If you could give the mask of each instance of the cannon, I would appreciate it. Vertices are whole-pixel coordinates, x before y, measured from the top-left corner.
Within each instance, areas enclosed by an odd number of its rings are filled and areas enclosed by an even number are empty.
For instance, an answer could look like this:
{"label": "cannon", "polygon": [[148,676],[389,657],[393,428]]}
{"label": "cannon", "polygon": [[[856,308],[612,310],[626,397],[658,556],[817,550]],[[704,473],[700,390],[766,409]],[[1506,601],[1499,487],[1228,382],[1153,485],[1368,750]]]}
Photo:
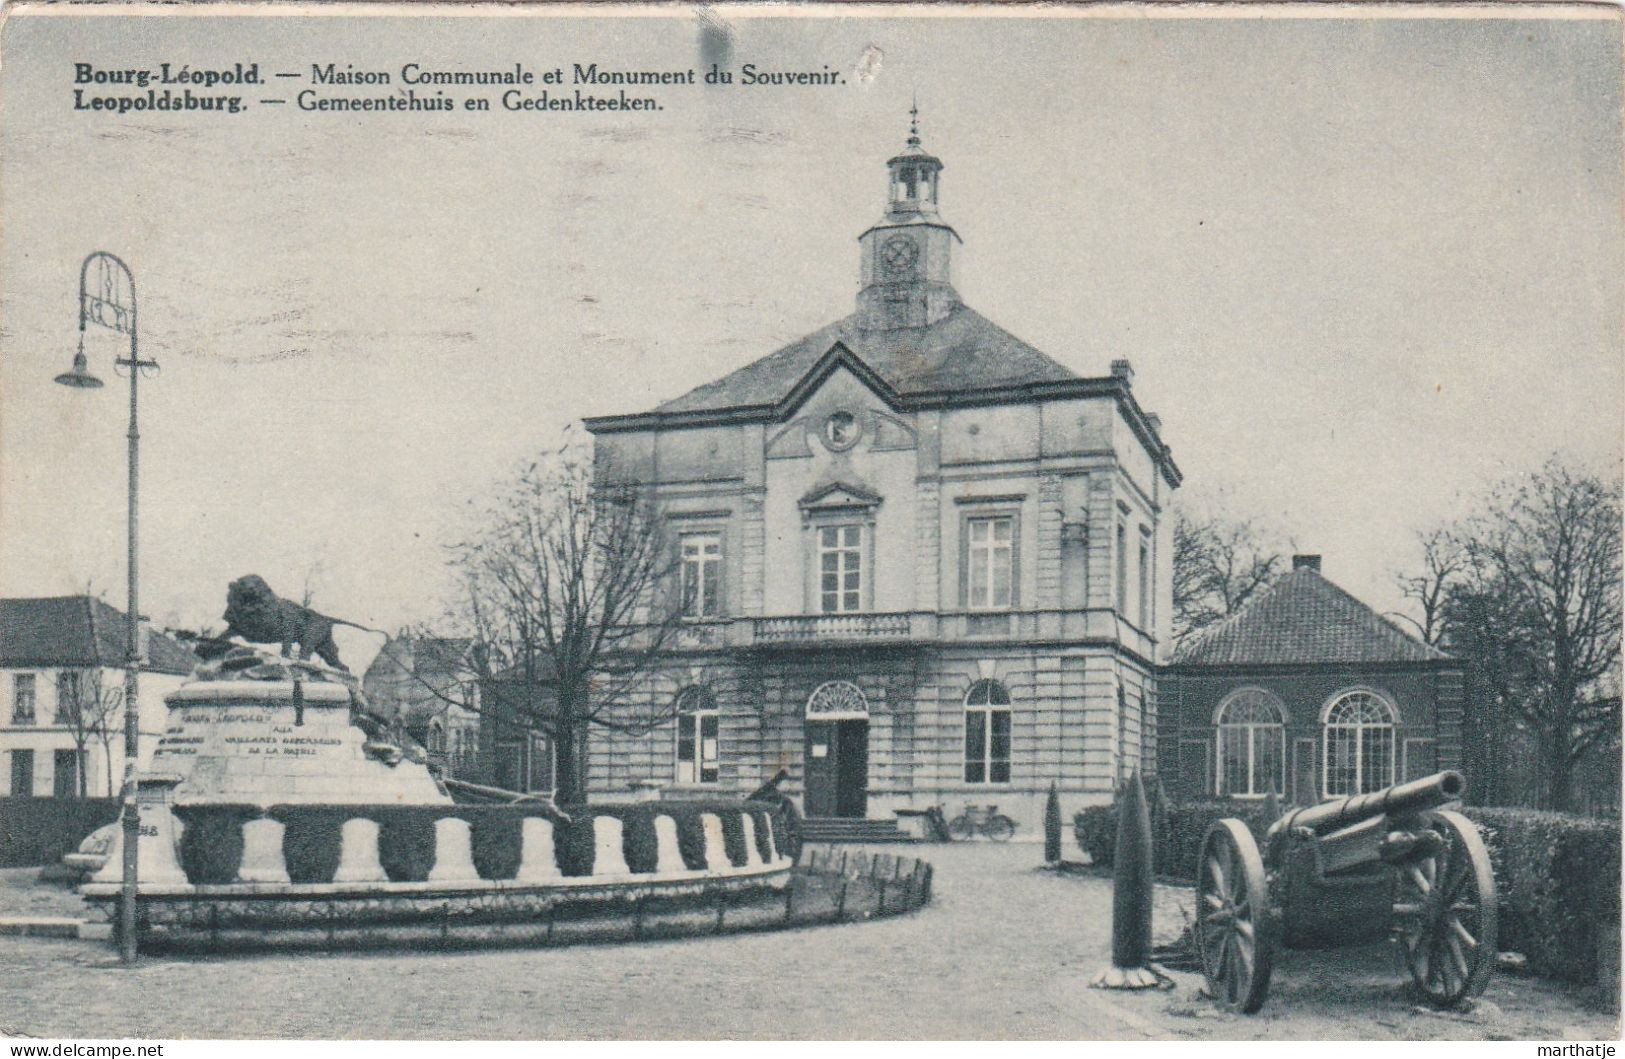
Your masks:
{"label": "cannon", "polygon": [[1220,1003],[1244,1014],[1258,1011],[1265,999],[1279,949],[1324,949],[1392,938],[1419,994],[1434,1007],[1450,1008],[1483,991],[1496,961],[1497,893],[1489,857],[1475,825],[1454,808],[1466,788],[1460,773],[1447,771],[1368,794],[1343,797],[1286,813],[1267,828],[1262,855],[1247,825],[1234,817],[1216,821],[1205,834],[1198,862],[1194,941],[1210,994]]}

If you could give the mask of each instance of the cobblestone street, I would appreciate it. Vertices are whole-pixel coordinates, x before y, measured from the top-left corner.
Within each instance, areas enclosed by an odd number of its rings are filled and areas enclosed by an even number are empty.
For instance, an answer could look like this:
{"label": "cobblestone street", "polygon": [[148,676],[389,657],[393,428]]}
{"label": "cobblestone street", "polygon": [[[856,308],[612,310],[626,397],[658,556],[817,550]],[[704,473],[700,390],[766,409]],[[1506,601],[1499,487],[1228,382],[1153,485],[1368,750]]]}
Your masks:
{"label": "cobblestone street", "polygon": [[[935,862],[935,904],[919,913],[871,923],[645,944],[444,953],[304,954],[205,959],[146,958],[136,970],[120,969],[107,943],[0,937],[0,1031],[41,1037],[546,1039],[551,1038],[1283,1038],[1382,1039],[1477,1038],[1600,1039],[1616,1036],[1614,1016],[1587,1007],[1573,994],[1545,981],[1497,977],[1472,1013],[1440,1014],[1419,1008],[1406,992],[1386,950],[1284,955],[1265,1012],[1251,1018],[1222,1014],[1197,993],[1200,976],[1176,973],[1176,989],[1134,994],[1093,991],[1087,983],[1107,959],[1110,927],[1110,883],[1103,879],[1036,872],[1039,846],[972,844],[892,849]],[[1157,935],[1177,934],[1182,890],[1159,890]]]}

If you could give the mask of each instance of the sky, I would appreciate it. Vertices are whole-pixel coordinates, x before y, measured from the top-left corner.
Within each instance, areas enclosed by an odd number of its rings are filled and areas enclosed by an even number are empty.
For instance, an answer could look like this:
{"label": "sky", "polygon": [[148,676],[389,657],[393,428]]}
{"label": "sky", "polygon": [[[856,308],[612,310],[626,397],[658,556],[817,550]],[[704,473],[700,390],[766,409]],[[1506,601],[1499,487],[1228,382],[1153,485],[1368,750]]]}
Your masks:
{"label": "sky", "polygon": [[[1392,573],[1417,562],[1416,532],[1464,514],[1487,484],[1558,454],[1617,479],[1622,435],[1621,33],[1619,19],[1168,17],[1034,9],[1009,17],[784,17],[723,7],[715,14],[418,17],[39,14],[16,9],[0,29],[0,591],[9,596],[97,591],[123,606],[126,385],[111,373],[123,337],[91,330],[85,352],[109,386],[93,393],[51,385],[74,355],[78,263],[99,248],[130,261],[138,281],[141,351],[162,366],[141,388],[142,609],[161,623],[218,627],[227,581],[251,571],[329,614],[388,629],[436,616],[447,587],[443,550],[480,496],[581,416],[640,411],[723,374],[853,310],[860,233],[881,215],[887,158],[901,147],[916,94],[924,144],[943,160],[942,211],[960,234],[957,288],[968,304],[1085,377],[1128,357],[1141,406],[1160,415],[1194,507],[1224,506],[1323,556],[1325,574],[1382,610],[1400,606]],[[452,69],[699,68],[840,70],[837,87],[665,86],[657,113],[333,113],[262,104],[232,116],[74,111],[74,68],[229,67],[238,61],[305,75],[243,92],[250,101],[309,87],[311,64]]]}

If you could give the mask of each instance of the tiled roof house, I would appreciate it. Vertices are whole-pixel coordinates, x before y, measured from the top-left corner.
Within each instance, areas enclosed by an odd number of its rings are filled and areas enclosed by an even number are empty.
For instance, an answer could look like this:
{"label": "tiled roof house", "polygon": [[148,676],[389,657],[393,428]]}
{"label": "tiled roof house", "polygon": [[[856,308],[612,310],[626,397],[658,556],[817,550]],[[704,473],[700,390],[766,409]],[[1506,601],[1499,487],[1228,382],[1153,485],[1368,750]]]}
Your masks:
{"label": "tiled roof house", "polygon": [[1163,674],[1159,739],[1163,749],[1160,776],[1174,797],[1263,797],[1271,787],[1293,802],[1311,802],[1332,795],[1367,791],[1459,765],[1464,673],[1457,660],[1415,638],[1323,576],[1319,556],[1295,556],[1293,569],[1261,591],[1233,616],[1187,637],[1176,649]]}

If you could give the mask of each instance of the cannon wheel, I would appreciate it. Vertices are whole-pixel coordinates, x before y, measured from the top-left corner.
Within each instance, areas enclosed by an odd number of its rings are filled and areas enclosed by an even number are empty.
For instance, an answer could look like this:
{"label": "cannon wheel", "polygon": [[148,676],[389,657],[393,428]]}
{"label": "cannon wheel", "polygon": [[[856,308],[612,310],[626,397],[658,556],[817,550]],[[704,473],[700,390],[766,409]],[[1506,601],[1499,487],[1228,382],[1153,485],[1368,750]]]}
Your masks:
{"label": "cannon wheel", "polygon": [[1498,914],[1496,887],[1489,856],[1475,826],[1457,811],[1437,811],[1427,814],[1425,823],[1445,840],[1438,852],[1398,866],[1394,902],[1394,929],[1415,985],[1430,1004],[1446,1009],[1484,991],[1495,963]]}
{"label": "cannon wheel", "polygon": [[1264,867],[1254,839],[1245,824],[1231,817],[1214,822],[1204,837],[1199,862],[1197,892],[1196,945],[1210,994],[1219,1002],[1241,1013],[1252,1014],[1262,1006],[1268,991],[1277,941]]}

